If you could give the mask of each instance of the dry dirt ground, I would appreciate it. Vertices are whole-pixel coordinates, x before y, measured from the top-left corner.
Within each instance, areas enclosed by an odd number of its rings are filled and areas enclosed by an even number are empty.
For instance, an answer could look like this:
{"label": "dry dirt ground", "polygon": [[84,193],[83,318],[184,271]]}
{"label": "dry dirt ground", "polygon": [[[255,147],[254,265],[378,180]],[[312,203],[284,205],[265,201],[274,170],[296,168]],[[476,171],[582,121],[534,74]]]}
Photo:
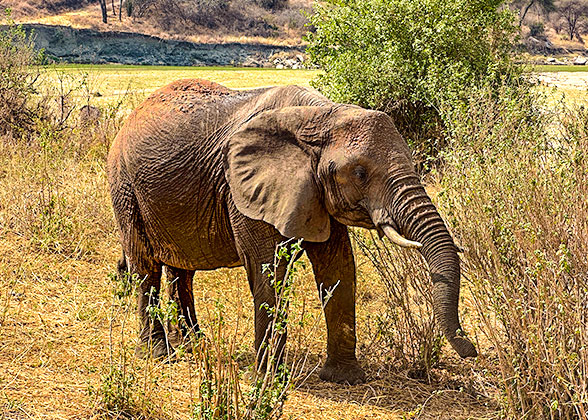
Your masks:
{"label": "dry dirt ground", "polygon": [[[131,356],[137,328],[132,299],[118,300],[112,296],[117,284],[112,279],[120,249],[110,207],[104,166],[105,146],[83,147],[84,157],[51,146],[51,138],[24,147],[0,140],[0,419],[72,419],[105,417],[104,400],[110,396],[130,396],[137,408],[138,417],[190,419],[198,402],[197,364],[191,356],[172,364],[138,361]],[[415,378],[409,369],[398,367],[383,349],[384,341],[376,320],[385,308],[385,292],[367,261],[358,258],[358,351],[360,360],[368,372],[368,383],[356,386],[336,385],[319,381],[316,369],[325,358],[325,331],[318,298],[309,266],[302,270],[296,282],[297,293],[291,317],[294,321],[289,344],[308,358],[302,371],[308,379],[297,383],[284,408],[284,419],[497,419],[497,401],[500,397],[493,384],[497,375],[492,351],[477,333],[476,320],[468,316],[470,304],[465,289],[462,310],[465,326],[481,349],[481,356],[473,361],[458,360],[450,349],[444,348],[439,365],[430,381]],[[230,343],[241,366],[243,390],[248,388],[247,372],[252,358],[252,304],[243,270],[239,268],[196,273],[194,286],[197,311],[205,334],[214,335],[215,327],[223,325],[221,333]],[[579,84],[582,74],[557,74],[557,84],[572,79]],[[285,83],[286,77],[270,84]]]}
{"label": "dry dirt ground", "polygon": [[587,71],[577,72],[561,72],[539,73],[536,76],[540,82],[548,86],[555,86],[566,89],[571,89],[581,91],[586,91],[588,88],[588,69]]}

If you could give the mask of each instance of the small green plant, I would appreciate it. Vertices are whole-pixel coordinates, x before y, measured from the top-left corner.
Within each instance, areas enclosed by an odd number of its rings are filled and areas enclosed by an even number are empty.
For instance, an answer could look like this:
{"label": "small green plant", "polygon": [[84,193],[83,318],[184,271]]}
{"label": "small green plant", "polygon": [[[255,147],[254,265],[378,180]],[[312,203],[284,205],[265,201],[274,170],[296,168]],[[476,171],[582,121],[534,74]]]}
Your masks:
{"label": "small green plant", "polygon": [[289,0],[255,0],[257,4],[263,8],[270,10],[276,10],[283,9],[286,5],[288,1]]}
{"label": "small green plant", "polygon": [[177,303],[174,300],[155,298],[155,289],[153,288],[148,292],[150,304],[146,308],[148,315],[152,322],[160,322],[163,326],[170,325],[177,326],[179,323],[179,308]]}
{"label": "small green plant", "polygon": [[543,22],[536,22],[530,25],[530,35],[534,37],[539,37],[544,36],[545,30]]}
{"label": "small green plant", "polygon": [[[134,357],[125,340],[125,329],[132,302],[135,298],[136,288],[139,283],[136,276],[132,276],[127,273],[112,273],[108,275],[112,289],[112,299],[110,323],[109,353],[107,363],[103,364],[99,387],[90,387],[89,391],[90,395],[95,395],[99,403],[100,410],[106,417],[117,418],[136,418],[151,410],[149,401],[145,397],[144,389],[141,385],[140,378],[138,374],[140,367],[136,366]],[[115,324],[121,322],[120,335],[115,335]]]}
{"label": "small green plant", "polygon": [[235,359],[235,341],[224,337],[223,332],[226,328],[223,315],[223,307],[218,301],[213,324],[215,328],[200,342],[196,358],[199,368],[200,382],[198,402],[194,406],[193,412],[194,418],[210,420],[230,419],[255,420],[274,420],[281,417],[283,405],[290,389],[292,375],[288,365],[288,358],[283,347],[288,321],[290,303],[294,295],[294,278],[301,263],[298,258],[302,252],[301,241],[291,240],[278,245],[274,257],[274,262],[263,267],[274,290],[276,299],[276,306],[264,306],[271,318],[269,333],[263,347],[259,365],[264,367],[255,372],[252,386],[248,392],[243,393],[239,381],[239,369]]}
{"label": "small green plant", "polygon": [[291,386],[291,374],[289,369],[286,364],[279,364],[272,368],[274,371],[256,379],[252,388],[247,395],[249,404],[245,418],[253,420],[280,419],[284,403]]}
{"label": "small green plant", "polygon": [[125,272],[111,273],[108,276],[113,289],[113,295],[117,302],[124,304],[128,303],[130,298],[133,298],[138,286],[142,280],[137,274],[131,274],[127,271],[123,271]]}
{"label": "small green plant", "polygon": [[[267,275],[274,290],[276,303],[274,307],[265,306],[271,320],[269,336],[262,350],[259,366],[265,366],[265,370],[257,371],[253,389],[248,393],[249,401],[246,415],[248,419],[277,419],[281,416],[283,405],[290,387],[291,373],[288,367],[287,352],[283,349],[288,322],[289,307],[295,293],[294,282],[295,276],[302,264],[297,258],[304,252],[301,246],[302,240],[289,240],[278,245],[275,253],[273,265],[264,265],[263,270]],[[285,274],[281,275],[280,267],[285,266]]]}
{"label": "small green plant", "polygon": [[114,364],[108,367],[101,377],[100,387],[97,392],[99,393],[101,401],[105,410],[126,415],[131,415],[139,403],[137,400],[137,395],[140,391],[137,378],[132,371],[124,368],[127,363],[124,357],[121,359],[122,365]]}

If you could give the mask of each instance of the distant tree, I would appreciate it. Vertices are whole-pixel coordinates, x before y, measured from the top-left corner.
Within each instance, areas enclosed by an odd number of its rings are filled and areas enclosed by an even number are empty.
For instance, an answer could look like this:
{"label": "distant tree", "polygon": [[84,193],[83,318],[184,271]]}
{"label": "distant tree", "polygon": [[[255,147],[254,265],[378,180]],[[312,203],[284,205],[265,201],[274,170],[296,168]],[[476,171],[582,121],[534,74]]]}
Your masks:
{"label": "distant tree", "polygon": [[101,8],[102,14],[102,21],[105,23],[107,23],[108,16],[106,0],[98,0],[99,3]]}
{"label": "distant tree", "polygon": [[556,4],[558,10],[565,20],[566,31],[571,41],[575,37],[581,42],[583,41],[579,33],[579,28],[580,24],[588,15],[588,0],[559,0]]}
{"label": "distant tree", "polygon": [[134,15],[134,5],[133,0],[126,0],[124,4],[125,6],[127,16],[130,17]]}
{"label": "distant tree", "polygon": [[521,26],[528,12],[533,6],[537,6],[541,10],[547,12],[554,10],[554,0],[515,0],[512,4],[520,9],[519,12],[519,26]]}
{"label": "distant tree", "polygon": [[548,14],[548,20],[551,26],[555,31],[558,36],[565,25],[565,20],[561,15],[559,11],[555,11]]}

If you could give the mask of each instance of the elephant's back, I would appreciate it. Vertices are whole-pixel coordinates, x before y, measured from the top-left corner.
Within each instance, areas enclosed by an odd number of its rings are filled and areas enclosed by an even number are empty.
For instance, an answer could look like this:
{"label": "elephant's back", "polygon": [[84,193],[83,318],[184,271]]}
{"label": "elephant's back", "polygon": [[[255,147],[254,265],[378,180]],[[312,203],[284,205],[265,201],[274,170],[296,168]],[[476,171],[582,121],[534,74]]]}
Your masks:
{"label": "elephant's back", "polygon": [[134,159],[142,157],[147,158],[151,156],[161,159],[178,153],[187,148],[209,147],[210,139],[218,129],[226,124],[232,113],[230,109],[237,108],[246,97],[243,92],[235,91],[213,82],[201,79],[182,79],[171,83],[157,90],[133,110],[116,137],[111,147],[111,160],[121,160],[132,166]]}
{"label": "elephant's back", "polygon": [[[207,269],[236,264],[239,260],[231,243],[232,239],[226,207],[226,183],[222,170],[222,141],[234,110],[240,106],[252,93],[234,91],[212,82],[195,79],[177,81],[156,91],[139,106],[129,117],[113,143],[109,157],[109,175],[112,188],[120,188],[122,183],[127,183],[136,199],[144,223],[144,227],[156,255],[162,262],[180,268]],[[221,254],[214,249],[225,249]]]}
{"label": "elephant's back", "polygon": [[161,128],[166,127],[170,134],[177,132],[193,121],[197,120],[204,122],[209,119],[211,115],[217,114],[217,116],[228,115],[227,109],[243,96],[241,92],[232,90],[214,82],[201,79],[182,79],[171,83],[155,91],[132,112],[121,132],[131,131],[141,137],[143,126],[150,132],[154,129],[150,125],[151,121]]}
{"label": "elephant's back", "polygon": [[153,92],[136,110],[139,113],[144,110],[150,111],[162,107],[169,111],[190,112],[203,105],[210,106],[209,102],[227,97],[239,95],[239,91],[232,90],[226,87],[214,82],[202,79],[182,79],[173,82]]}

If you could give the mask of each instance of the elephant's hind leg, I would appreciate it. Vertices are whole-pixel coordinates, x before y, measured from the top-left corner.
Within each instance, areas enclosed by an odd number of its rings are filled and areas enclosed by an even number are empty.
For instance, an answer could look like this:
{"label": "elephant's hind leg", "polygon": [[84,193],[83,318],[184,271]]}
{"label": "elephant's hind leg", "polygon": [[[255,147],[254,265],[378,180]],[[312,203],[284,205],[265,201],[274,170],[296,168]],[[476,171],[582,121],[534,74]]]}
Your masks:
{"label": "elephant's hind leg", "polygon": [[153,309],[159,307],[159,299],[162,265],[155,258],[144,228],[144,224],[137,201],[130,184],[121,181],[116,189],[111,190],[115,215],[120,229],[123,249],[123,257],[118,263],[119,272],[122,276],[126,270],[130,276],[137,276],[137,299],[138,313],[141,324],[140,341],[137,346],[135,352],[138,357],[145,358],[151,356],[158,358],[165,357],[173,351],[167,341],[162,323]]}
{"label": "elephant's hind leg", "polygon": [[168,335],[170,343],[176,347],[185,344],[186,350],[191,351],[191,347],[189,339],[191,334],[198,338],[201,334],[200,328],[197,319],[194,303],[194,299],[192,283],[193,283],[194,270],[187,270],[166,266],[168,289],[168,293],[170,297],[176,304],[178,308],[178,319],[170,322],[168,328]]}
{"label": "elephant's hind leg", "polygon": [[137,280],[139,283],[137,289],[137,306],[141,324],[140,341],[135,350],[136,357],[147,358],[151,356],[155,359],[166,357],[174,352],[167,340],[163,326],[157,310],[160,306],[160,293],[161,265],[152,259],[146,258],[139,256],[132,256],[128,255],[129,263],[129,273],[137,275]]}

